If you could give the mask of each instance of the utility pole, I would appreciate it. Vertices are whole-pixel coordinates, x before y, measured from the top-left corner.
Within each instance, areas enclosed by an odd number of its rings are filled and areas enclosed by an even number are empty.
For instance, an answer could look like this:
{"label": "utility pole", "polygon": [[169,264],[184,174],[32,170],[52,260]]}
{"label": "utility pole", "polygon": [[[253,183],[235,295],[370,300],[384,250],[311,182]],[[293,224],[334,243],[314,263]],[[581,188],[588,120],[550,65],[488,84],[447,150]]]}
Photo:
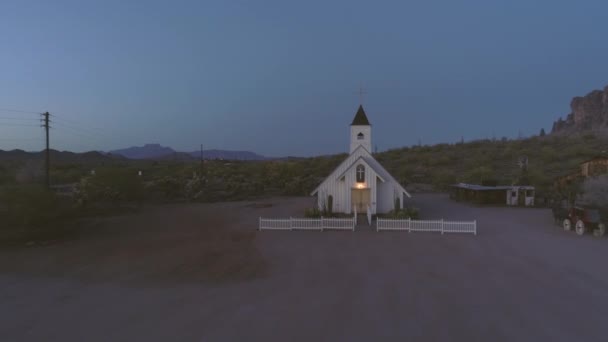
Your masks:
{"label": "utility pole", "polygon": [[203,176],[204,170],[204,155],[203,144],[201,144],[200,151],[201,168],[201,176]]}
{"label": "utility pole", "polygon": [[45,164],[46,174],[46,184],[47,188],[50,188],[50,156],[49,135],[49,117],[50,115],[48,111],[44,113],[43,114],[43,127],[45,128],[46,138]]}

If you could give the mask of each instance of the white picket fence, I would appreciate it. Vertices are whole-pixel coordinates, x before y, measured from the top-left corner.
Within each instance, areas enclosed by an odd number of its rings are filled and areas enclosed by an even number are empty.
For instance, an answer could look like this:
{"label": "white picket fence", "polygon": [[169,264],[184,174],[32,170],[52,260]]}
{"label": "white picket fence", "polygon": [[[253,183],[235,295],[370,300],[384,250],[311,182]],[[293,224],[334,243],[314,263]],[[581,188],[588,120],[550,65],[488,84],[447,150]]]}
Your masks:
{"label": "white picket fence", "polygon": [[259,229],[272,230],[291,230],[291,220],[289,219],[266,219],[260,218],[259,223]]}
{"label": "white picket fence", "polygon": [[259,217],[259,230],[316,230],[320,231],[327,230],[355,230],[356,222],[356,218],[323,218],[318,219],[302,218],[276,219]]}
{"label": "white picket fence", "polygon": [[440,232],[441,234],[448,233],[471,233],[475,235],[477,234],[477,225],[476,220],[468,222],[464,221],[427,220],[413,220],[409,219],[405,220],[389,219],[384,219],[378,218],[376,224],[377,222],[376,230],[381,231],[383,230],[388,231],[392,230],[414,232]]}

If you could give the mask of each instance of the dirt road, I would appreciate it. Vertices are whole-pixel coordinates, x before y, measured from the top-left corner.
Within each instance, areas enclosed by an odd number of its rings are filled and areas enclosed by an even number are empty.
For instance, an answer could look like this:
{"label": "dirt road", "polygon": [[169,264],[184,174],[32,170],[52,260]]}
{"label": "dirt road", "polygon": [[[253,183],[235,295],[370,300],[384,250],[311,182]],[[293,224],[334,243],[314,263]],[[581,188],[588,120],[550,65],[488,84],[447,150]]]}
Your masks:
{"label": "dirt road", "polygon": [[606,341],[608,316],[608,240],[567,233],[553,226],[550,210],[517,208],[480,208],[452,202],[443,195],[417,195],[415,201],[424,218],[477,219],[479,235],[443,235],[428,233],[374,232],[370,229],[353,232],[261,232],[249,238],[230,238],[244,243],[230,246],[234,259],[227,258],[222,264],[229,270],[237,266],[239,277],[229,281],[211,281],[199,274],[204,265],[199,259],[217,255],[203,253],[208,229],[249,233],[257,226],[257,217],[299,216],[312,201],[306,198],[278,199],[252,203],[170,206],[154,208],[137,215],[107,219],[90,228],[96,231],[79,239],[50,246],[0,252],[0,341],[234,341],[243,340],[338,341],[403,340],[416,341]]}

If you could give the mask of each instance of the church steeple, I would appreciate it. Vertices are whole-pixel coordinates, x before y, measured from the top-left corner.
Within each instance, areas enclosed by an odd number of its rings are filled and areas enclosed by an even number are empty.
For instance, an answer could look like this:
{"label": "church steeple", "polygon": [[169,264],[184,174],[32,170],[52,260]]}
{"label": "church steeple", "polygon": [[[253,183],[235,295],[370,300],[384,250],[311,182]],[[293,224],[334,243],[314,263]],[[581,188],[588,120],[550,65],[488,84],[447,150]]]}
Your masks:
{"label": "church steeple", "polygon": [[351,124],[350,153],[353,153],[359,146],[363,146],[368,152],[372,153],[371,132],[371,125],[363,108],[362,105],[360,105],[353,120]]}
{"label": "church steeple", "polygon": [[351,124],[351,126],[371,126],[363,108],[362,105],[360,105],[353,120]]}

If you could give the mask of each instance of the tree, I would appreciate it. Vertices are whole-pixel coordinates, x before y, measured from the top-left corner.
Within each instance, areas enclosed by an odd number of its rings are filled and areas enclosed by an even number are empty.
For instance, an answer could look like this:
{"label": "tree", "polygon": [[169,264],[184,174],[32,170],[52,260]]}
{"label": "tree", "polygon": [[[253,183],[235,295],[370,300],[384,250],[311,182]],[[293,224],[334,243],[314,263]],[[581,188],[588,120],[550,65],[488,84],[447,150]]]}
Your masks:
{"label": "tree", "polygon": [[546,134],[544,128],[541,128],[539,136],[542,137],[544,137]]}

